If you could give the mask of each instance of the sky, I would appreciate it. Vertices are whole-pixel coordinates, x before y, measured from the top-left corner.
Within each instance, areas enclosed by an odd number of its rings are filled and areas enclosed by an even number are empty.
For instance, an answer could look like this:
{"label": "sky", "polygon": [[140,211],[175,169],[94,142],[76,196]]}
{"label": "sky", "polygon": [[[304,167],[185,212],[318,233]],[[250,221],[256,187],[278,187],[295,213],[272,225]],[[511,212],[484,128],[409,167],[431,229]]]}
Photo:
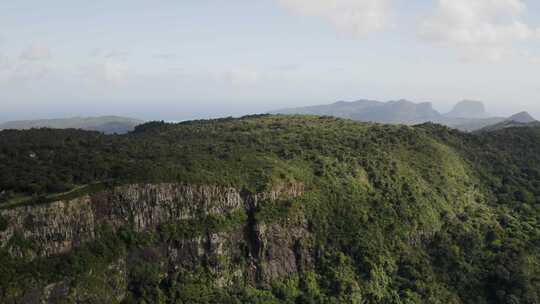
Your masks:
{"label": "sky", "polygon": [[281,108],[330,103],[340,100],[375,99],[383,101],[403,98],[419,102],[433,102],[435,108],[444,112],[461,99],[482,100],[493,115],[509,115],[525,109],[540,119],[540,1],[534,0],[183,0],[96,0],[92,1],[54,0],[0,1],[0,121],[42,118],[105,115],[113,114],[148,119],[179,120],[259,113]]}

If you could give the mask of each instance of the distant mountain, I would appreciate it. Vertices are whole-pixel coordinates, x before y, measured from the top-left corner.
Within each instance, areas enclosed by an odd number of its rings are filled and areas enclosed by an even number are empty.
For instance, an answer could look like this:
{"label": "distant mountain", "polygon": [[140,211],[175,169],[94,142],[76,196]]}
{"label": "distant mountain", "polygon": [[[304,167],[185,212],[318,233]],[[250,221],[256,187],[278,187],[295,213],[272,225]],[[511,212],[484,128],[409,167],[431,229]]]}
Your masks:
{"label": "distant mountain", "polygon": [[333,104],[312,106],[295,108],[281,109],[282,110],[272,111],[272,113],[277,114],[283,114],[290,115],[299,114],[314,115],[325,116],[325,115],[352,119],[354,115],[365,110],[382,106],[386,103],[372,100],[359,100],[351,102],[343,101],[339,101]]}
{"label": "distant mountain", "polygon": [[[395,124],[400,124],[413,125],[428,122],[432,122],[469,132],[477,130],[506,121],[506,117],[490,117],[483,103],[479,101],[465,100],[458,103],[449,113],[443,114],[433,109],[432,104],[427,102],[421,103],[417,103],[405,100],[383,102],[371,100],[358,100],[360,101],[348,102],[341,101],[333,104],[279,110],[270,112],[273,114],[295,114],[326,115],[362,121]],[[528,119],[525,116],[521,119]]]}
{"label": "distant mountain", "polygon": [[482,129],[482,128],[502,122],[507,119],[503,117],[476,118],[457,118],[445,117],[440,121],[434,121],[437,123],[451,127],[463,131],[470,132]]}
{"label": "distant mountain", "polygon": [[367,108],[351,115],[351,118],[361,121],[366,121],[396,124],[415,124],[438,119],[440,115],[437,111],[433,109],[431,103],[415,103],[405,100],[399,100],[397,101],[391,101],[386,103],[382,103],[375,107]]}
{"label": "distant mountain", "polygon": [[528,112],[521,112],[514,115],[507,119],[507,121],[515,122],[520,123],[528,123],[537,122],[537,120],[531,116]]}
{"label": "distant mountain", "polygon": [[144,121],[138,119],[115,116],[103,116],[99,117],[77,117],[61,119],[52,119],[30,120],[13,121],[0,124],[0,130],[5,129],[20,129],[18,130],[37,128],[71,129],[79,129],[92,131],[96,131],[108,134],[123,134],[131,131],[138,125],[144,122]]}
{"label": "distant mountain", "polygon": [[479,130],[479,132],[490,132],[503,129],[517,127],[536,127],[540,126],[540,122],[534,118],[527,112],[521,112],[516,114],[501,122],[491,125],[485,127]]}
{"label": "distant mountain", "polygon": [[392,123],[415,124],[435,120],[441,116],[438,112],[433,109],[431,103],[416,103],[405,100],[401,100],[385,102],[370,100],[360,100],[351,102],[341,101],[327,105],[322,105],[285,109],[270,112],[273,114],[293,114],[324,115],[345,118],[361,121],[366,121],[384,123]]}
{"label": "distant mountain", "polygon": [[489,116],[486,111],[485,107],[483,103],[479,101],[463,100],[454,106],[454,108],[448,113],[444,116],[455,118],[462,118],[473,119],[486,118]]}

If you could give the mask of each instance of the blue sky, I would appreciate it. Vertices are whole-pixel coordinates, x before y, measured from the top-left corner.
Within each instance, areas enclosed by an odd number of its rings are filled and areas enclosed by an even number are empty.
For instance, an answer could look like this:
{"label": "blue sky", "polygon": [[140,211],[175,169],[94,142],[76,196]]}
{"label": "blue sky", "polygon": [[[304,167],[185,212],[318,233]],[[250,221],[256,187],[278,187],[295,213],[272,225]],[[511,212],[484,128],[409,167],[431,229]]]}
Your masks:
{"label": "blue sky", "polygon": [[405,98],[415,101],[431,101],[441,111],[462,99],[483,100],[493,114],[508,114],[526,109],[540,118],[540,5],[539,1],[505,0],[254,0],[112,1],[37,1],[19,0],[0,2],[0,121],[17,119],[114,114],[151,119],[178,120],[262,112],[283,107],[308,105],[366,98],[385,100]]}

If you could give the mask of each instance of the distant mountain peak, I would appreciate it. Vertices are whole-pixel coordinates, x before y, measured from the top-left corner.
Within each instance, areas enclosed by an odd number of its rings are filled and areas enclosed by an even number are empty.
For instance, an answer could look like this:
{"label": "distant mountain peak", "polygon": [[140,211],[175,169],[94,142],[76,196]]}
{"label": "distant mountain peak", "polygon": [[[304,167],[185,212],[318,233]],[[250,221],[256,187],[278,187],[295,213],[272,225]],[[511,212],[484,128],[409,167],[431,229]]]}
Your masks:
{"label": "distant mountain peak", "polygon": [[533,127],[540,126],[540,122],[534,119],[529,113],[524,111],[516,114],[508,118],[501,122],[486,127],[479,130],[479,132],[488,132],[495,131],[503,129],[520,127]]}
{"label": "distant mountain peak", "polygon": [[[509,118],[503,117],[495,117],[489,116],[483,102],[472,100],[464,100],[456,104],[452,111],[446,114],[442,114],[433,108],[432,102],[416,102],[405,99],[400,99],[384,102],[366,99],[361,99],[354,101],[338,101],[331,104],[285,109],[269,112],[276,114],[300,114],[332,116],[367,122],[414,125],[429,122],[437,123],[461,130],[470,132],[479,130],[505,122]],[[516,114],[513,119],[519,121],[535,121],[527,112]]]}
{"label": "distant mountain peak", "polygon": [[454,106],[454,107],[450,112],[446,114],[446,116],[456,118],[484,118],[488,117],[484,103],[480,101],[470,100],[462,100]]}
{"label": "distant mountain peak", "polygon": [[507,121],[509,121],[521,123],[527,123],[536,122],[536,119],[529,114],[528,112],[524,111],[519,113],[518,113],[508,118]]}

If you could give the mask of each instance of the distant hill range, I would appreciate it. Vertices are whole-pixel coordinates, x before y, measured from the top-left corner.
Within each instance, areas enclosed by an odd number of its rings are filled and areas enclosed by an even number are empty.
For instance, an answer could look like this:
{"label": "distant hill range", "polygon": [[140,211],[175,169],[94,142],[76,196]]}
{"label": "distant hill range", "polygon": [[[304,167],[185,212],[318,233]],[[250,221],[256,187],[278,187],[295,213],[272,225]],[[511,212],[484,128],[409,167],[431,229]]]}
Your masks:
{"label": "distant hill range", "polygon": [[496,124],[485,127],[479,130],[478,132],[488,132],[495,131],[508,128],[521,127],[540,127],[540,122],[533,118],[529,113],[525,112],[521,112],[512,116],[505,120]]}
{"label": "distant hill range", "polygon": [[298,114],[325,115],[351,119],[360,121],[395,124],[403,124],[412,125],[430,122],[438,123],[444,125],[464,131],[476,131],[503,123],[507,123],[516,119],[523,120],[530,119],[528,120],[537,121],[527,113],[520,113],[509,118],[503,117],[493,117],[488,114],[483,103],[479,101],[466,100],[459,102],[449,113],[441,113],[432,108],[432,104],[427,102],[423,103],[417,103],[405,100],[383,102],[372,100],[360,100],[351,102],[341,101],[332,104],[295,108],[284,109],[270,112],[273,114]]}
{"label": "distant hill range", "polygon": [[40,128],[69,129],[78,129],[101,132],[107,134],[123,134],[131,131],[138,125],[144,123],[144,121],[138,119],[115,116],[101,116],[99,117],[77,117],[61,119],[50,119],[30,120],[12,121],[4,123],[0,123],[0,130],[7,129],[17,129],[21,130],[25,129]]}

